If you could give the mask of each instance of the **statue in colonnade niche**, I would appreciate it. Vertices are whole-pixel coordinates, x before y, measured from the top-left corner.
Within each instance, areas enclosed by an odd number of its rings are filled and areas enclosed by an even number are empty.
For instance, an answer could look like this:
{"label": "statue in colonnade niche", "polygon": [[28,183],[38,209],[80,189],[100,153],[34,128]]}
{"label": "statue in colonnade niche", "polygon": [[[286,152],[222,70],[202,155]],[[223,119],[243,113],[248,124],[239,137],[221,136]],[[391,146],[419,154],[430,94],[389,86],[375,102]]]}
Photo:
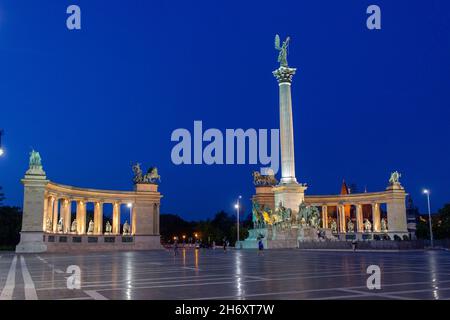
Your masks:
{"label": "statue in colonnade niche", "polygon": [[335,220],[333,219],[331,222],[330,227],[331,225],[331,229],[333,233],[337,233],[337,224]]}
{"label": "statue in colonnade niche", "polygon": [[381,219],[381,231],[383,232],[387,232],[387,223],[386,218],[382,218],[384,219]]}
{"label": "statue in colonnade niche", "polygon": [[92,219],[91,219],[88,226],[88,230],[87,232],[88,234],[92,234],[94,231],[94,223]]}
{"label": "statue in colonnade niche", "polygon": [[112,232],[112,226],[109,221],[109,219],[106,223],[105,232],[107,234],[111,234]]}
{"label": "statue in colonnade niche", "polygon": [[130,233],[130,225],[129,225],[127,220],[126,220],[123,226],[123,235],[129,235]]}
{"label": "statue in colonnade niche", "polygon": [[354,224],[351,219],[349,219],[347,225],[347,231],[351,233],[355,232],[354,231]]}
{"label": "statue in colonnade niche", "polygon": [[52,229],[52,221],[49,216],[46,221],[46,229],[47,231],[51,231]]}
{"label": "statue in colonnade niche", "polygon": [[61,233],[63,232],[63,228],[64,222],[62,217],[61,217],[58,223],[57,227],[57,231]]}
{"label": "statue in colonnade niche", "polygon": [[371,232],[372,230],[372,226],[371,222],[367,219],[365,219],[364,224],[364,228],[365,232]]}
{"label": "statue in colonnade niche", "polygon": [[70,231],[73,232],[77,232],[77,221],[78,220],[74,219],[71,225],[71,227]]}

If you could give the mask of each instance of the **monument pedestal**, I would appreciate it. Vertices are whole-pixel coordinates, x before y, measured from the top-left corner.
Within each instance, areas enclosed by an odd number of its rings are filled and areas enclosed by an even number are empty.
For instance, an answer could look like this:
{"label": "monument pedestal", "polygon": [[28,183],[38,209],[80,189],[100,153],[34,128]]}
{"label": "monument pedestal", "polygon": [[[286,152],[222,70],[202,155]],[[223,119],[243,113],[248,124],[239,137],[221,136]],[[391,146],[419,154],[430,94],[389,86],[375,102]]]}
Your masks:
{"label": "monument pedestal", "polygon": [[41,253],[47,251],[47,245],[43,242],[44,232],[33,232],[22,231],[20,234],[20,243],[16,247],[16,253]]}
{"label": "monument pedestal", "polygon": [[20,242],[16,247],[16,253],[39,253],[47,251],[47,247],[43,240],[44,232],[43,221],[45,206],[44,202],[45,196],[45,189],[49,180],[46,179],[46,175],[40,164],[40,157],[38,162],[34,163],[30,163],[30,168],[26,173],[24,179],[21,180],[24,186],[24,200],[22,220],[22,228],[20,234]]}
{"label": "monument pedestal", "polygon": [[307,188],[306,186],[296,183],[292,183],[290,184],[281,184],[273,188],[275,196],[275,206],[278,207],[281,202],[284,207],[293,211],[291,212],[298,212],[299,206],[304,200],[304,193]]}

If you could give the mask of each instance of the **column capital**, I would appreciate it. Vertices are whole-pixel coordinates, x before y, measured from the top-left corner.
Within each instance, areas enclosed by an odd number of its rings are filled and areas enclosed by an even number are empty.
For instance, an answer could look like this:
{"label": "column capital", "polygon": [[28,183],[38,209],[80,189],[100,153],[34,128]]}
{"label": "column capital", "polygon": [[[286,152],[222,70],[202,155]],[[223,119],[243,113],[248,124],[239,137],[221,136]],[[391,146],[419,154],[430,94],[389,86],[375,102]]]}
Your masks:
{"label": "column capital", "polygon": [[296,68],[284,67],[282,66],[272,72],[279,84],[285,83],[290,84],[291,84],[293,76],[296,72],[297,69]]}

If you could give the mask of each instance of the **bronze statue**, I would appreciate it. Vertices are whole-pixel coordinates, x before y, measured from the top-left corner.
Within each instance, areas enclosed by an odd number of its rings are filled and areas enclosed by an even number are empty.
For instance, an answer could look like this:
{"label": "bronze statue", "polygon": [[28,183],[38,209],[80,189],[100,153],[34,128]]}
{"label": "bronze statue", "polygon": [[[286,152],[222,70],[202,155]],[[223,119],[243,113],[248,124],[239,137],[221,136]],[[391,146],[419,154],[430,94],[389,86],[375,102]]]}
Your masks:
{"label": "bronze statue", "polygon": [[275,39],[275,49],[279,51],[278,59],[278,63],[279,61],[281,67],[288,67],[287,56],[290,39],[290,37],[287,37],[285,41],[280,46],[280,38],[278,34],[276,34]]}

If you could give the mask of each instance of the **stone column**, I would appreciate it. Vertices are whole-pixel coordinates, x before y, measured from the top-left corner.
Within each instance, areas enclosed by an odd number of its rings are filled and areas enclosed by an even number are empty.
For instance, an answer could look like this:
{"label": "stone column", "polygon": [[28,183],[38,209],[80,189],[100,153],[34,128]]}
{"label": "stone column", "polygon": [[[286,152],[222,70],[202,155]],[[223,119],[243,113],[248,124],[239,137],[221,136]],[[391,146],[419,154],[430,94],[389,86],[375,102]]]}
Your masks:
{"label": "stone column", "polygon": [[[53,208],[55,201],[54,197],[53,196],[49,196],[48,200],[47,211],[46,215],[44,231],[47,232],[52,232],[53,230]],[[47,226],[47,219],[50,219],[51,223],[51,229],[48,229]]]}
{"label": "stone column", "polygon": [[280,184],[274,188],[275,198],[275,207],[279,207],[280,203],[286,208],[291,209],[293,213],[297,213],[299,206],[304,200],[304,191],[308,188],[304,185],[298,184],[296,177],[295,168],[294,143],[292,109],[291,86],[292,79],[297,69],[285,66],[281,66],[276,70],[272,72],[278,82],[279,88],[279,102],[280,124],[281,165],[281,177]]}
{"label": "stone column", "polygon": [[[131,235],[135,235],[136,234],[137,226],[137,221],[136,208],[134,204],[131,209],[131,215],[130,220],[131,228]],[[151,219],[149,219],[152,223],[152,218],[148,217]]]}
{"label": "stone column", "polygon": [[64,199],[63,202],[63,208],[62,212],[63,216],[63,232],[65,233],[69,233],[71,228],[72,219],[71,218],[71,201],[68,199]]}
{"label": "stone column", "polygon": [[99,235],[103,234],[103,203],[99,202],[96,202],[94,206],[94,234],[98,234]]}
{"label": "stone column", "polygon": [[372,206],[372,226],[373,232],[380,232],[380,225],[381,221],[380,216],[380,211],[379,204],[377,203],[373,203]]}
{"label": "stone column", "polygon": [[280,133],[281,155],[281,184],[288,184],[297,183],[295,171],[294,143],[292,109],[291,86],[292,79],[297,69],[283,66],[272,72],[277,79],[279,86],[279,97],[280,119]]}
{"label": "stone column", "polygon": [[322,205],[322,222],[323,228],[328,228],[328,214],[327,207],[326,205]]}
{"label": "stone column", "polygon": [[115,234],[120,234],[120,215],[121,217],[120,208],[120,203],[116,202],[113,205],[113,215],[112,228],[113,226],[112,233]]}
{"label": "stone column", "polygon": [[45,195],[44,202],[44,208],[42,226],[42,231],[45,232],[46,230],[46,224],[48,213],[48,209],[50,201],[50,197],[46,196]]}
{"label": "stone column", "polygon": [[59,219],[59,199],[57,198],[56,197],[54,201],[53,214],[53,233],[56,233],[57,231],[57,227]]}
{"label": "stone column", "polygon": [[338,206],[339,220],[339,232],[345,233],[346,231],[345,211],[345,207],[344,205],[340,205]]}
{"label": "stone column", "polygon": [[77,225],[77,233],[80,234],[85,234],[86,232],[86,204],[82,201],[77,201],[76,215]]}
{"label": "stone column", "polygon": [[357,204],[356,207],[356,231],[359,232],[363,232],[363,209],[361,204]]}
{"label": "stone column", "polygon": [[33,158],[35,154],[32,153],[30,160],[30,166],[21,182],[24,184],[24,197],[22,221],[22,226],[20,234],[20,241],[16,248],[16,253],[37,253],[46,251],[47,247],[43,240],[44,233],[42,229],[42,224],[45,206],[44,202],[45,200],[46,186],[48,181],[40,163],[40,159]]}

